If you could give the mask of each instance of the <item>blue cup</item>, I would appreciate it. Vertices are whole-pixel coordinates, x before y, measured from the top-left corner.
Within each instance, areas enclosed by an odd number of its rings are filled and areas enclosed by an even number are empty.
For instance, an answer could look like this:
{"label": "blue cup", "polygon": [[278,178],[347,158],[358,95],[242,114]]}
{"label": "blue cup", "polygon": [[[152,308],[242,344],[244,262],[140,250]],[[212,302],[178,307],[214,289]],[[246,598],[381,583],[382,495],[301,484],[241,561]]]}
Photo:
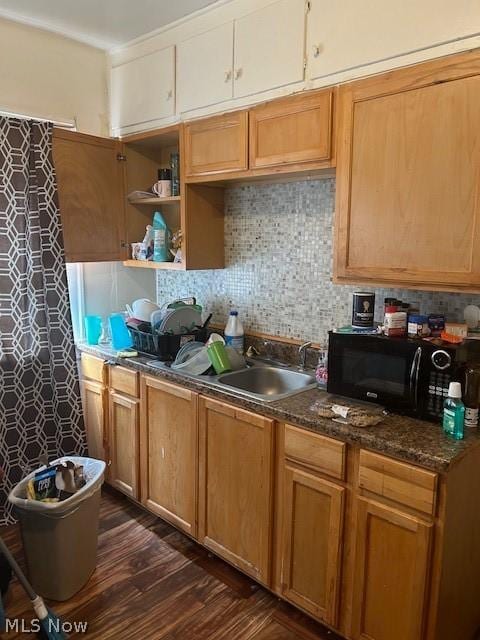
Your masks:
{"label": "blue cup", "polygon": [[120,351],[132,347],[132,338],[126,325],[125,320],[122,314],[113,314],[109,316],[110,331],[111,329],[112,344],[113,348]]}
{"label": "blue cup", "polygon": [[85,332],[87,344],[92,345],[97,345],[99,341],[102,331],[102,320],[101,316],[93,315],[87,315],[84,319]]}

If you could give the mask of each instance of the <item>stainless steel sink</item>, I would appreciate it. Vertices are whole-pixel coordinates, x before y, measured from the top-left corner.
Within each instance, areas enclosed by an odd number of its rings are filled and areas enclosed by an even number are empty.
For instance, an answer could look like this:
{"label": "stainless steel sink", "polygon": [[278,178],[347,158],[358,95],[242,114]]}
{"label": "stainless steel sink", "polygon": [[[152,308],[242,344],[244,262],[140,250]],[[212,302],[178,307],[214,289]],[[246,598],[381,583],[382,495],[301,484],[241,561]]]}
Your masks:
{"label": "stainless steel sink", "polygon": [[313,375],[307,372],[272,366],[255,366],[219,376],[216,381],[217,385],[230,387],[238,393],[249,397],[267,402],[282,399],[316,386],[316,381]]}

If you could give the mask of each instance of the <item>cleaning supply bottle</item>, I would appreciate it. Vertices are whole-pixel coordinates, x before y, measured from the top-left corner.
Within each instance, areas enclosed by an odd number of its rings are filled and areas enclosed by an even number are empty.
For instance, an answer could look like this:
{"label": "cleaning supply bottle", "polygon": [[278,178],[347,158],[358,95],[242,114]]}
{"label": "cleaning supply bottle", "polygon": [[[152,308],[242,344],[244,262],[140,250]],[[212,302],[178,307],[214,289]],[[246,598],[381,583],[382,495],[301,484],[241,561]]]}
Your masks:
{"label": "cleaning supply bottle", "polygon": [[169,248],[170,240],[170,232],[166,223],[162,215],[159,211],[154,212],[153,223],[154,244],[153,259],[154,262],[165,262],[169,260],[170,256]]}
{"label": "cleaning supply bottle", "polygon": [[229,315],[229,319],[226,325],[224,334],[225,338],[225,344],[232,347],[241,355],[243,355],[244,349],[244,332],[242,324],[238,316],[238,311],[232,310]]}
{"label": "cleaning supply bottle", "polygon": [[443,424],[444,432],[456,439],[464,439],[464,429],[465,407],[462,401],[462,395],[461,384],[458,382],[450,382],[448,392],[448,396],[444,403]]}

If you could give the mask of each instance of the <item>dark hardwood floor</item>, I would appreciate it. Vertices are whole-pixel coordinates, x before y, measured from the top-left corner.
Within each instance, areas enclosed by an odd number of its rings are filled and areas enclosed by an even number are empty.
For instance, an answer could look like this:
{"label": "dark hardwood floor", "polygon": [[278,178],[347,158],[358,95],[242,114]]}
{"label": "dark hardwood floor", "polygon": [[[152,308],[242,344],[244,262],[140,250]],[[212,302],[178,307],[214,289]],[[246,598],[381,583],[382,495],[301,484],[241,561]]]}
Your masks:
{"label": "dark hardwood floor", "polygon": [[[156,517],[142,510],[119,494],[107,488],[102,497],[97,569],[85,587],[66,603],[51,603],[51,608],[66,621],[88,621],[88,629],[86,635],[72,633],[69,637],[83,637],[103,639],[230,640],[341,640],[336,635],[289,606],[222,561],[210,555],[200,546]],[[28,625],[33,616],[27,599],[15,580],[6,599],[7,616],[23,618]],[[22,561],[21,543],[17,526],[1,530],[1,535],[17,558]],[[9,639],[33,636],[28,634],[10,632],[1,636]]]}

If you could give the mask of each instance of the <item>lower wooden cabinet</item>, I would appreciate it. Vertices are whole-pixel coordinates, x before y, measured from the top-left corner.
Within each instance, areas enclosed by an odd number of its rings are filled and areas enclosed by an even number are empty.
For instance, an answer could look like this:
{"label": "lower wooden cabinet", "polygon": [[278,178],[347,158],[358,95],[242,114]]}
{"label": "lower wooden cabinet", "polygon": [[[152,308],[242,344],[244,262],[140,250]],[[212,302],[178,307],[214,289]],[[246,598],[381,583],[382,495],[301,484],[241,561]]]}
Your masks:
{"label": "lower wooden cabinet", "polygon": [[273,466],[274,424],[273,420],[237,408],[231,405],[201,397],[199,407],[199,541],[207,547],[259,581],[268,585],[270,581],[271,557]]}
{"label": "lower wooden cabinet", "polygon": [[307,472],[286,465],[284,471],[284,517],[281,556],[283,569],[281,583],[282,595],[295,604],[335,627],[337,621],[339,590],[345,488]]}
{"label": "lower wooden cabinet", "polygon": [[359,496],[356,529],[355,576],[353,617],[353,640],[423,640],[426,617],[426,593],[432,531],[433,525],[398,510]]}
{"label": "lower wooden cabinet", "polygon": [[198,395],[182,387],[161,381],[157,378],[144,376],[142,382],[140,467],[141,471],[141,501],[147,508],[192,536],[196,536],[197,466],[197,448],[198,438],[197,405]]}
{"label": "lower wooden cabinet", "polygon": [[80,383],[87,441],[88,455],[93,458],[107,461],[106,408],[106,404],[107,390],[103,383],[87,379],[83,379]]}
{"label": "lower wooden cabinet", "polygon": [[138,465],[139,437],[139,400],[111,390],[109,394],[109,446],[111,463],[109,477],[110,484],[134,499],[139,499]]}

